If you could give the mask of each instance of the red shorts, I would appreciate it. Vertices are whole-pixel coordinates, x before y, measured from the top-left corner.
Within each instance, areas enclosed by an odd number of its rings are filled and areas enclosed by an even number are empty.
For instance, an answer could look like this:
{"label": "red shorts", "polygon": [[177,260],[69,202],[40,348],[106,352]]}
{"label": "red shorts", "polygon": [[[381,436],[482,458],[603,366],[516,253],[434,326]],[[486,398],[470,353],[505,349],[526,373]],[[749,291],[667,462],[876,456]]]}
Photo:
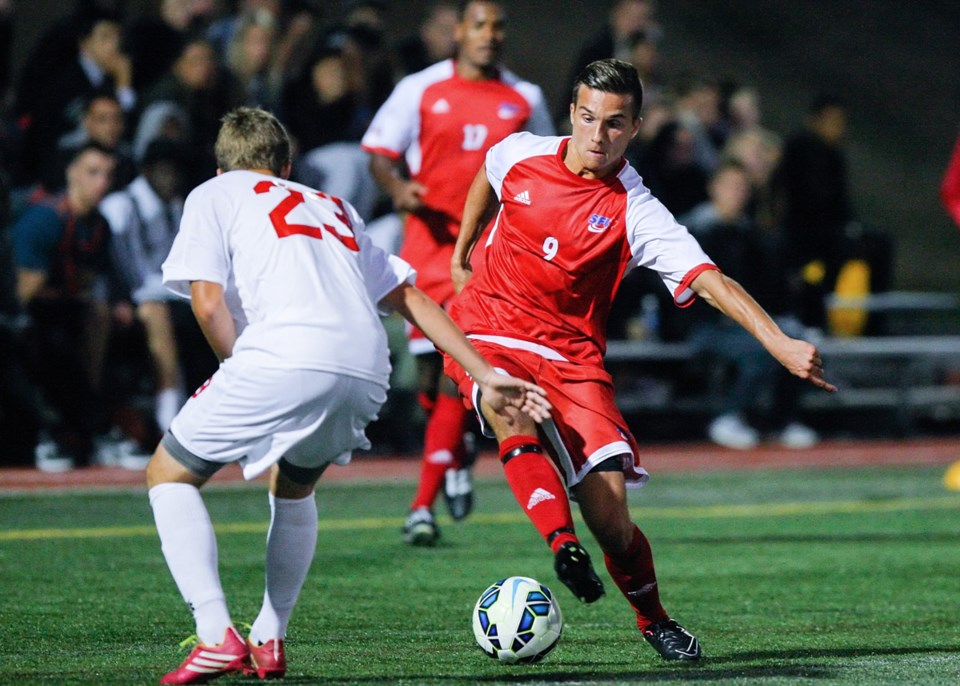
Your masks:
{"label": "red shorts", "polygon": [[[540,433],[551,456],[561,473],[565,475],[568,487],[574,486],[592,469],[611,457],[623,457],[623,473],[630,485],[640,486],[650,477],[639,463],[639,448],[614,401],[614,390],[611,378],[605,369],[549,360],[536,353],[472,339],[473,344],[491,365],[516,377],[533,382],[544,388],[553,407],[551,418],[540,426]],[[475,384],[459,364],[444,354],[445,372],[457,384],[466,406],[476,410],[485,434],[492,437],[489,426],[476,407]]]}

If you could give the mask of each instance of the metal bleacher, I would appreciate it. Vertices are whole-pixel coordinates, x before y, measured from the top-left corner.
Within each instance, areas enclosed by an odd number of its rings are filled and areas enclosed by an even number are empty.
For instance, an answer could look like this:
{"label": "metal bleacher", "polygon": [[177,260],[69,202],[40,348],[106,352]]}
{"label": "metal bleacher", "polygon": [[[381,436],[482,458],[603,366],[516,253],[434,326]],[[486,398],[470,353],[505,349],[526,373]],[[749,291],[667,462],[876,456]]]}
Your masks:
{"label": "metal bleacher", "polygon": [[[803,391],[800,405],[805,415],[822,418],[839,412],[868,411],[877,415],[877,430],[904,436],[914,431],[919,420],[944,422],[960,420],[960,296],[941,293],[890,292],[853,303],[830,301],[831,308],[855,305],[884,318],[884,335],[853,337],[826,336],[814,341],[823,355],[827,376],[841,391],[831,395],[811,386]],[[710,361],[699,358],[690,344],[683,342],[638,341],[609,341],[605,362],[616,383],[618,404],[625,415],[710,416],[723,410],[724,376]]]}

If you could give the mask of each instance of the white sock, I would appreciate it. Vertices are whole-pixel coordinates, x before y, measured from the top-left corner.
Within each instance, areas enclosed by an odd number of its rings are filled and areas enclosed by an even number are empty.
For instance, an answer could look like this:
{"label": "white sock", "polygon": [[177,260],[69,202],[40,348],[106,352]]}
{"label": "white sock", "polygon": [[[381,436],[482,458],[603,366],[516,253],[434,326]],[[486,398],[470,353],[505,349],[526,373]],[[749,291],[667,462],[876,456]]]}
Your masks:
{"label": "white sock", "polygon": [[281,499],[269,494],[271,513],[271,522],[267,538],[266,569],[266,586],[262,608],[251,629],[250,640],[255,644],[261,644],[273,639],[285,637],[288,623],[299,594],[311,565],[316,547],[318,526],[316,502],[313,494],[303,499]]}
{"label": "white sock", "polygon": [[158,427],[161,432],[166,432],[174,418],[183,404],[184,398],[180,390],[176,388],[164,388],[157,392],[155,398],[155,417]]}
{"label": "white sock", "polygon": [[149,489],[149,499],[160,538],[162,551],[172,575],[183,598],[193,612],[198,640],[205,645],[215,645],[221,642],[227,629],[232,625],[218,573],[218,551],[212,524],[198,489],[192,485],[180,483],[163,483]]}

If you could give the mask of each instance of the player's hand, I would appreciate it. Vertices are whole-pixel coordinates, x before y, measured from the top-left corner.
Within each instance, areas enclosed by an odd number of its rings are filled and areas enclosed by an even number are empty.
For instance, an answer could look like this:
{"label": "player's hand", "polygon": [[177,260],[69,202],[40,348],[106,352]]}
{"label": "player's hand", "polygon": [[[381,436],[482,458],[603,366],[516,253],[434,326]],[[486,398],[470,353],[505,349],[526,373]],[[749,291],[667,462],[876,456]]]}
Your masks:
{"label": "player's hand", "polygon": [[508,407],[516,408],[528,415],[532,419],[539,423],[549,418],[552,406],[546,397],[546,391],[541,387],[514,377],[491,370],[483,379],[476,379],[482,395],[487,405],[497,413],[501,413]]}
{"label": "player's hand", "polygon": [[453,262],[451,265],[451,278],[457,295],[462,291],[473,275],[472,267],[468,264],[464,265],[458,262]]}
{"label": "player's hand", "polygon": [[778,358],[791,374],[807,381],[820,388],[829,392],[837,392],[837,387],[826,380],[824,376],[824,370],[822,357],[815,346],[805,341],[796,339],[788,339],[789,342]]}
{"label": "player's hand", "polygon": [[424,206],[423,197],[427,191],[426,186],[415,181],[406,181],[397,185],[392,197],[394,206],[399,211],[404,211],[413,212]]}

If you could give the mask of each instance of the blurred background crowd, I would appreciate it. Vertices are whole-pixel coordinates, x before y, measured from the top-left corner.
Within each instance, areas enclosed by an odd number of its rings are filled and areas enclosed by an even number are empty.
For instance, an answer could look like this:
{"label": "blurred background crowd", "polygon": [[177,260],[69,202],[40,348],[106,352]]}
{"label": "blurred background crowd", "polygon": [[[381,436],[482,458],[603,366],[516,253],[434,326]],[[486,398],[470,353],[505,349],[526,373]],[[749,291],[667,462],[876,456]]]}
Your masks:
{"label": "blurred background crowd", "polygon": [[[0,0],[0,434],[6,444],[2,464],[34,464],[52,470],[99,463],[139,468],[189,392],[201,385],[217,366],[185,304],[160,285],[160,268],[177,228],[185,194],[214,173],[213,144],[222,114],[239,105],[261,106],[277,113],[295,139],[294,179],[348,199],[368,222],[378,243],[390,249],[398,244],[392,206],[373,180],[358,140],[399,79],[454,54],[458,3],[314,0],[229,0],[79,1],[71,11],[48,21],[19,61],[13,53],[15,31],[34,3]],[[531,80],[546,72],[557,129],[567,130],[568,83],[592,59],[614,56],[634,63],[645,85],[644,124],[628,155],[653,193],[701,240],[710,255],[792,331],[863,336],[881,324],[864,312],[829,312],[823,302],[830,293],[855,296],[884,291],[894,286],[895,244],[886,228],[863,220],[851,196],[846,146],[849,106],[841,90],[815,92],[789,125],[777,130],[765,119],[764,94],[749,74],[713,73],[706,59],[698,69],[672,62],[680,50],[659,18],[655,0],[618,0],[587,4],[600,29],[574,36],[578,48],[551,65],[507,61],[510,69]],[[639,269],[624,285],[610,320],[610,338],[685,341],[730,368],[729,402],[704,428],[709,438],[727,447],[750,448],[769,430],[784,444],[799,448],[815,444],[819,436],[796,415],[796,389],[774,364],[705,306],[680,313],[660,284]],[[414,452],[420,436],[402,330],[395,326],[395,387],[382,419],[370,430],[379,451]],[[527,27],[511,13],[508,42],[523,42]],[[416,13],[416,30],[399,32],[395,19]]]}

